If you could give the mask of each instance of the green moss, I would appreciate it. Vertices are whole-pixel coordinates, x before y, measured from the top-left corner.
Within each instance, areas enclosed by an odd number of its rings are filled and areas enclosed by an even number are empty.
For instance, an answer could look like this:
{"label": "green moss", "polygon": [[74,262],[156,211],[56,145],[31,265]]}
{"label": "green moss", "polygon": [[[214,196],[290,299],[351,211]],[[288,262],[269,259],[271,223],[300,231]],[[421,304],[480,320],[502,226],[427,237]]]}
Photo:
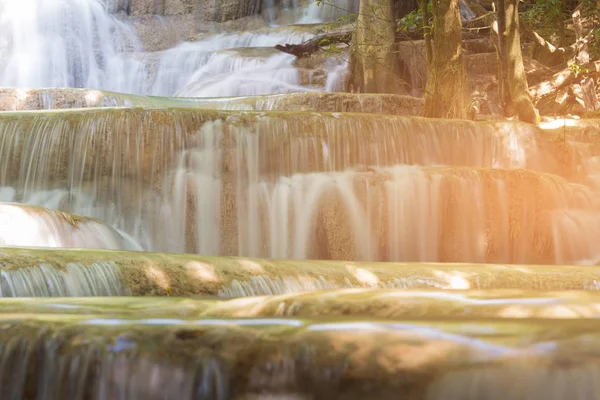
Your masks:
{"label": "green moss", "polygon": [[600,268],[591,266],[579,267],[571,266],[510,266],[477,264],[391,263],[326,261],[256,259],[229,257],[208,257],[193,255],[102,250],[28,249],[15,249],[5,248],[0,250],[0,262],[5,270],[11,270],[28,267],[37,267],[42,262],[61,269],[68,263],[77,263],[85,267],[95,262],[111,262],[117,266],[123,284],[131,289],[131,293],[136,296],[214,296],[231,287],[234,282],[256,285],[251,279],[275,280],[279,278],[295,278],[299,284],[307,280],[313,283],[325,282],[333,287],[367,287],[372,284],[394,287],[432,288],[441,287],[460,289],[477,287],[482,288],[541,289],[550,290],[580,290],[592,285],[600,274]]}

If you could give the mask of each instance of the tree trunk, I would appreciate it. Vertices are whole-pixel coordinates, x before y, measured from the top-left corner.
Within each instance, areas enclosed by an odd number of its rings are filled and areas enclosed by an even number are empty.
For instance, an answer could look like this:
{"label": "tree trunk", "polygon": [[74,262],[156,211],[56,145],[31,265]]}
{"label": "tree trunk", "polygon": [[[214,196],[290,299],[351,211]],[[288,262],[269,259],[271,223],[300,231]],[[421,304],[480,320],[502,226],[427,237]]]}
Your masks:
{"label": "tree trunk", "polygon": [[513,105],[519,120],[537,125],[537,116],[531,99],[528,92],[528,86],[522,56],[519,29],[519,21],[518,6],[519,0],[506,0],[506,28],[507,60],[507,70],[508,84]]}
{"label": "tree trunk", "polygon": [[428,0],[419,0],[419,7],[421,8],[422,18],[422,23],[423,33],[425,48],[425,54],[427,66],[431,63],[432,57],[432,53],[431,28],[429,25],[430,21],[430,17],[428,9]]}
{"label": "tree trunk", "polygon": [[514,115],[514,112],[511,98],[508,77],[507,64],[506,31],[506,15],[505,0],[496,0],[497,16],[497,45],[498,67],[498,87],[499,101],[505,117]]}
{"label": "tree trunk", "polygon": [[428,66],[428,76],[425,93],[424,115],[428,117],[451,118],[467,118],[467,99],[468,88],[462,53],[462,26],[458,0],[432,0],[433,27],[432,32],[432,50],[431,61]]}
{"label": "tree trunk", "polygon": [[369,93],[407,93],[406,83],[403,83],[399,77],[399,68],[395,43],[395,22],[393,18],[392,0],[361,0],[352,55],[352,68],[354,85],[360,92]]}

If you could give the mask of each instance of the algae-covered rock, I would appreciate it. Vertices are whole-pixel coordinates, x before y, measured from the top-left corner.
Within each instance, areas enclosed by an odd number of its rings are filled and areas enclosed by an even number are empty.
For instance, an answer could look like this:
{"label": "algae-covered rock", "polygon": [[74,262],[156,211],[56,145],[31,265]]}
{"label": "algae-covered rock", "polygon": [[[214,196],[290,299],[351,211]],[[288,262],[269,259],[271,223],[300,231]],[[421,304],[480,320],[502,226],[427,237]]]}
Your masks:
{"label": "algae-covered rock", "polygon": [[2,295],[8,297],[39,296],[131,295],[138,296],[210,296],[233,297],[278,294],[340,288],[400,288],[461,290],[474,289],[588,290],[598,286],[599,267],[498,265],[447,263],[391,263],[291,260],[274,260],[226,257],[206,257],[191,255],[92,250],[13,249],[4,248],[0,254],[0,263],[3,267]]}

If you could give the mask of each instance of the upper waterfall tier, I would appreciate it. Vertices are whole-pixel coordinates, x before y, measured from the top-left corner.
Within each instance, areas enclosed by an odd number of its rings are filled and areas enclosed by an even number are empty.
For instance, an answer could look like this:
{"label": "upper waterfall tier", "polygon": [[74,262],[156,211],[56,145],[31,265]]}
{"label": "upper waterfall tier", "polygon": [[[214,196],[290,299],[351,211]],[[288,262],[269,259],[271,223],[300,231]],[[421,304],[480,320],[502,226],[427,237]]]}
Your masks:
{"label": "upper waterfall tier", "polygon": [[284,27],[277,29],[261,29],[254,31],[210,34],[195,42],[184,42],[160,52],[130,54],[123,57],[125,65],[123,76],[125,80],[114,85],[93,88],[148,95],[171,96],[177,95],[199,97],[203,96],[216,97],[220,96],[259,95],[297,91],[301,90],[301,71],[293,65],[294,57],[273,49],[274,44],[299,43],[314,36],[315,28]]}
{"label": "upper waterfall tier", "polygon": [[509,122],[478,123],[380,115],[279,112],[254,113],[184,109],[105,109],[0,113],[0,185],[13,188],[2,200],[35,204],[99,218],[134,237],[145,249],[177,252],[301,258],[345,258],[371,260],[498,262],[553,262],[559,253],[563,262],[578,262],[598,256],[588,250],[581,254],[571,238],[560,237],[554,215],[558,212],[595,210],[591,190],[558,177],[580,178],[577,154],[532,126]]}
{"label": "upper waterfall tier", "polygon": [[19,87],[86,87],[95,88],[121,86],[118,80],[123,77],[122,72],[124,67],[121,55],[126,51],[141,50],[140,46],[133,30],[106,13],[104,5],[98,0],[20,0],[0,2],[0,52],[3,56],[0,60],[0,85]]}
{"label": "upper waterfall tier", "polygon": [[[247,30],[201,32],[193,28],[185,35],[170,32],[169,29],[179,31],[178,22],[163,22],[159,19],[131,19],[108,14],[108,10],[129,10],[142,2],[109,2],[108,6],[100,0],[26,0],[3,2],[0,6],[0,48],[3,56],[0,60],[0,86],[26,88],[72,87],[108,90],[146,95],[210,97],[248,95],[261,95],[309,90],[332,90],[341,85],[346,62],[332,57],[315,70],[294,65],[295,57],[272,49],[276,44],[299,43],[314,36],[319,28],[311,25],[287,25],[271,28],[265,21]],[[179,5],[192,17],[196,7],[188,3]],[[176,2],[164,6],[172,9]],[[220,9],[228,8],[220,4]]]}
{"label": "upper waterfall tier", "polygon": [[384,115],[288,112],[243,112],[184,109],[107,108],[103,109],[36,111],[0,114],[0,183],[17,184],[24,190],[66,180],[72,186],[86,181],[107,178],[159,182],[169,167],[174,167],[182,155],[186,163],[192,162],[190,155],[198,151],[211,153],[217,164],[213,165],[204,157],[201,164],[217,170],[209,173],[214,176],[231,171],[237,162],[237,171],[275,177],[310,172],[339,171],[348,169],[399,164],[465,166],[492,168],[523,168],[569,176],[573,174],[578,161],[576,156],[533,126],[511,122],[473,122],[461,120],[441,120]]}

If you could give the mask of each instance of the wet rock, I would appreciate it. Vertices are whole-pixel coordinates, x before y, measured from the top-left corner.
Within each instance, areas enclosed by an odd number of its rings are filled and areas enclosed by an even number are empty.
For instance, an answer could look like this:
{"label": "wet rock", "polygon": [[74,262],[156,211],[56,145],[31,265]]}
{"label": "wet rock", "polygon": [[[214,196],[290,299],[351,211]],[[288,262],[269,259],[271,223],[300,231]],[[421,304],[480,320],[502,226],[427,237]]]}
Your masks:
{"label": "wet rock", "polygon": [[[10,297],[97,296],[130,294],[136,296],[208,296],[234,297],[293,293],[328,289],[373,287],[390,288],[485,289],[489,288],[563,290],[587,290],[597,286],[597,276],[600,272],[597,267],[587,266],[582,267],[460,264],[396,263],[377,263],[330,261],[274,260],[161,254],[155,253],[117,252],[94,250],[83,250],[14,249],[4,248],[0,261],[3,265],[3,281],[10,290],[2,290],[2,295]],[[180,307],[184,316],[186,307]],[[117,305],[123,300],[116,299]],[[27,257],[25,253],[36,256]]]}
{"label": "wet rock", "polygon": [[154,52],[174,47],[181,42],[192,40],[196,37],[197,33],[195,22],[195,18],[193,14],[183,14],[179,15],[160,16],[156,15],[146,15],[131,17],[127,18],[128,22],[133,26],[145,52]]}

